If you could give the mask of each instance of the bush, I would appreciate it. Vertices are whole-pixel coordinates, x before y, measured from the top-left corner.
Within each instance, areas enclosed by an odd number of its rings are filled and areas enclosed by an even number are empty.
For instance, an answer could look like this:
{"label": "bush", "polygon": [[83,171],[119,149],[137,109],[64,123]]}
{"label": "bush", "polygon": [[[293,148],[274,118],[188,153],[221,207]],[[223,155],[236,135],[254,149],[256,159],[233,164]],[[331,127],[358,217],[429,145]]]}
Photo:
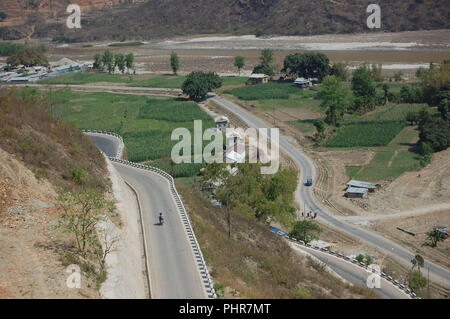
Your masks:
{"label": "bush", "polygon": [[408,282],[409,287],[413,292],[417,293],[427,285],[427,280],[424,276],[423,277],[419,271],[415,271],[410,274]]}
{"label": "bush", "polygon": [[86,173],[83,169],[79,168],[72,168],[70,174],[71,172],[71,178],[76,184],[81,185],[85,183],[86,177]]}

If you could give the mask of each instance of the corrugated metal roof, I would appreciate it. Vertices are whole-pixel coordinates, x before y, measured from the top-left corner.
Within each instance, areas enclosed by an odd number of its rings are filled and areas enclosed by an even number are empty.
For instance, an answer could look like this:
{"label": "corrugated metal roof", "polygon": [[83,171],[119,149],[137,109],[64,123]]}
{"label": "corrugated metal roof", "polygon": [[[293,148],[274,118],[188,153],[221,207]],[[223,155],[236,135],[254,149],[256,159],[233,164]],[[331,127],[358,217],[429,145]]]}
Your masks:
{"label": "corrugated metal roof", "polygon": [[347,186],[352,187],[361,188],[365,188],[369,189],[376,188],[377,186],[377,184],[361,181],[356,180],[352,180],[347,183]]}
{"label": "corrugated metal roof", "polygon": [[359,194],[365,194],[369,191],[368,190],[367,188],[363,188],[347,187],[349,188],[345,191],[348,193]]}

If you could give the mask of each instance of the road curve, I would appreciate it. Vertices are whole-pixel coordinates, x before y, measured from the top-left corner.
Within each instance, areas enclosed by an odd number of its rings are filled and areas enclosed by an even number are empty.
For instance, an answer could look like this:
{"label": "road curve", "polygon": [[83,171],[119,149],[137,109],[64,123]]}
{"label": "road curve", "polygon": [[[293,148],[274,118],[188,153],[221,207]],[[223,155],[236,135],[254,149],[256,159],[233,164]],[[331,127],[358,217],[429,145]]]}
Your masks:
{"label": "road curve", "polygon": [[[171,193],[168,180],[158,174],[119,163],[113,162],[114,166],[125,181],[131,185],[137,192],[142,214],[143,223],[148,250],[152,299],[200,299],[207,298],[207,294],[190,245],[186,232],[179,215],[178,210]],[[93,135],[92,139],[96,145],[100,149],[108,156],[115,157],[118,150],[118,142],[116,138],[108,136]],[[158,213],[162,211],[166,222],[163,226],[158,225]]]}
{"label": "road curve", "polygon": [[[368,244],[376,247],[380,249],[385,253],[393,257],[407,267],[411,265],[410,261],[414,257],[414,253],[392,241],[375,232],[352,225],[334,216],[318,203],[312,194],[311,187],[305,187],[303,184],[306,177],[312,177],[315,181],[316,173],[315,166],[305,153],[295,146],[288,142],[286,138],[280,136],[279,144],[280,150],[284,151],[296,164],[300,168],[299,185],[296,194],[296,199],[302,208],[304,204],[313,211],[317,211],[319,220]],[[256,116],[234,103],[214,94],[210,94],[210,98],[223,108],[235,114],[251,127],[258,128],[270,128],[271,126]],[[450,271],[443,267],[432,262],[426,261],[424,267],[430,270],[430,278],[437,283],[446,287],[450,287]]]}
{"label": "road curve", "polygon": [[[366,286],[366,282],[369,275],[371,274],[364,269],[348,261],[343,260],[343,259],[315,249],[295,244],[291,244],[297,249],[302,250],[312,255],[327,265],[339,275],[346,280],[358,286]],[[373,288],[376,293],[383,299],[411,299],[410,296],[384,278],[380,276],[380,288]]]}

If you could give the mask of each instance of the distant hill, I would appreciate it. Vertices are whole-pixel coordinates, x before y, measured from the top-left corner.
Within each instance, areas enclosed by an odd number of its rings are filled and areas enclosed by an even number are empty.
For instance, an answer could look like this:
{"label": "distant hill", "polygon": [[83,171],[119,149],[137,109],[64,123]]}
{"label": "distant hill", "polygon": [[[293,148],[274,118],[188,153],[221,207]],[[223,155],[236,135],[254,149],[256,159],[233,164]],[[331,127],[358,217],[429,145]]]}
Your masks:
{"label": "distant hill", "polygon": [[[0,24],[0,36],[6,39],[25,37],[56,37],[62,41],[115,40],[160,38],[177,35],[208,33],[223,33],[246,34],[257,33],[261,35],[300,35],[334,33],[350,33],[371,31],[366,26],[367,13],[366,8],[373,0],[222,0],[218,1],[202,0],[84,0],[77,1],[83,9],[82,30],[67,30],[64,23],[66,15],[65,10],[66,0],[53,0],[58,6],[54,5],[50,8],[51,0],[30,0],[35,6],[24,6],[22,17],[17,19],[18,3],[31,3],[27,0],[2,0],[0,12],[5,12],[7,16]],[[401,31],[439,29],[450,28],[450,12],[448,0],[378,0],[382,10],[382,31]]]}

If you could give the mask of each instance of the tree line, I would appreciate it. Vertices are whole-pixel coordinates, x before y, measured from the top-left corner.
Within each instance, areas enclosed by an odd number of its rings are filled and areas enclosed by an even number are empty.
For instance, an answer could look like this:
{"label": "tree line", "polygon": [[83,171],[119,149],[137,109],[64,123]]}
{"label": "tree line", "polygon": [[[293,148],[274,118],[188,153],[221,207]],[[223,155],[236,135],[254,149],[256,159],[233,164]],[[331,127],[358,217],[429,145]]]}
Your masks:
{"label": "tree line", "polygon": [[109,74],[113,73],[117,69],[123,74],[127,70],[129,74],[132,69],[135,74],[134,63],[134,54],[132,53],[124,54],[120,53],[114,54],[108,49],[107,48],[102,55],[97,53],[94,57],[93,69],[97,70],[102,71],[106,70]]}

